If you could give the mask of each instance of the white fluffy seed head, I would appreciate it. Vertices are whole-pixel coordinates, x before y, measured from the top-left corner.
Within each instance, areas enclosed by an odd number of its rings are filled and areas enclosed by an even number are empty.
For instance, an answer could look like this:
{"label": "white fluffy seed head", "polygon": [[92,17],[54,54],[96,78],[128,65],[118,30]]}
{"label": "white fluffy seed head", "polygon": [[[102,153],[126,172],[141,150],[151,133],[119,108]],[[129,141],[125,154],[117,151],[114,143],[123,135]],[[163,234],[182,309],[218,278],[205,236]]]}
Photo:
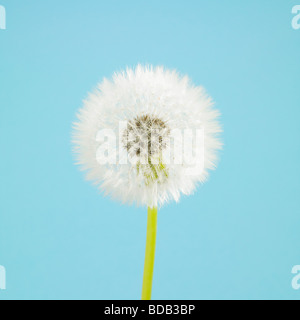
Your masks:
{"label": "white fluffy seed head", "polygon": [[194,191],[198,183],[206,180],[209,170],[215,168],[217,152],[221,147],[219,136],[221,130],[218,120],[219,112],[213,108],[212,101],[203,88],[193,86],[187,77],[180,77],[176,71],[170,71],[160,67],[146,67],[138,65],[135,69],[128,69],[124,72],[116,73],[111,81],[105,79],[88,97],[78,115],[78,120],[74,125],[73,141],[75,145],[75,151],[78,157],[78,162],[87,173],[87,178],[95,182],[105,193],[122,202],[153,207],[161,205],[170,200],[179,201],[181,194],[189,195]]}

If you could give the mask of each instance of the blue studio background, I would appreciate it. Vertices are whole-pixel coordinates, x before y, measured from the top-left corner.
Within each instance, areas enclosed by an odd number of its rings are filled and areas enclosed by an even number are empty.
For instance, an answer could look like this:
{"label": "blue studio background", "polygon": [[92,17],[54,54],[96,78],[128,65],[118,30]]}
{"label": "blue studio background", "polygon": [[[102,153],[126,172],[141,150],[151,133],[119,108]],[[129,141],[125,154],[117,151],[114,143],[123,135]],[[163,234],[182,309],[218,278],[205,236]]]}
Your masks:
{"label": "blue studio background", "polygon": [[211,174],[209,181],[198,189],[194,196],[186,197],[178,204],[167,205],[159,212],[157,250],[152,299],[300,299],[300,291],[292,288],[292,267],[300,264],[300,138],[300,31],[292,28],[292,7],[300,1],[278,0],[274,1],[202,0],[101,1],[97,0],[0,0],[0,4],[6,7],[7,30],[0,30],[0,263],[7,269],[7,290],[0,290],[0,299],[140,299],[146,232],[146,209],[122,206],[99,194],[97,189],[83,180],[83,175],[74,164],[70,140],[72,122],[86,95],[103,77],[110,77],[114,71],[141,63],[167,66],[189,75],[195,84],[205,86],[222,115],[224,149],[221,153],[218,169]]}

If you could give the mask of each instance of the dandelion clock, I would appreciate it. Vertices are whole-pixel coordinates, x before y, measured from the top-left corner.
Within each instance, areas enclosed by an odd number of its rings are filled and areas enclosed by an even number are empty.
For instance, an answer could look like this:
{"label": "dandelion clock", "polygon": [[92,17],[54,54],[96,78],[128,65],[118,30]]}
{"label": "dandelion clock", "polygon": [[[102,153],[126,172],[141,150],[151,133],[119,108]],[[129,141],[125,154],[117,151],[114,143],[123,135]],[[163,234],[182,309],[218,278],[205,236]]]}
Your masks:
{"label": "dandelion clock", "polygon": [[103,193],[125,204],[134,204],[148,208],[146,248],[142,295],[142,300],[150,300],[151,296],[155,251],[157,216],[158,208],[173,200],[178,202],[182,195],[190,195],[195,191],[196,187],[207,179],[209,170],[215,168],[218,150],[222,146],[219,140],[220,126],[218,120],[219,113],[213,106],[213,102],[202,87],[192,85],[187,76],[182,77],[175,71],[166,70],[162,67],[138,67],[114,74],[112,80],[104,79],[87,98],[78,114],[78,120],[74,125],[73,141],[79,164],[86,172],[87,178],[95,183]]}

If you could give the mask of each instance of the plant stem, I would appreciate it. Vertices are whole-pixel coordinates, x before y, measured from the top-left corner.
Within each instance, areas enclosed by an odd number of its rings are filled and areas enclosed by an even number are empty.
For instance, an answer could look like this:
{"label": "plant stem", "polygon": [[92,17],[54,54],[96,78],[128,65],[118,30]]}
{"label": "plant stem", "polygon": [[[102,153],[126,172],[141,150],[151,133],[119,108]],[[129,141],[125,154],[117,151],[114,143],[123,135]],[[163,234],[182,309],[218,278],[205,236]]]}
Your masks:
{"label": "plant stem", "polygon": [[151,300],[152,285],[154,265],[155,255],[156,238],[157,224],[157,208],[148,208],[147,234],[146,243],[145,261],[144,270],[143,284],[142,293],[142,300]]}

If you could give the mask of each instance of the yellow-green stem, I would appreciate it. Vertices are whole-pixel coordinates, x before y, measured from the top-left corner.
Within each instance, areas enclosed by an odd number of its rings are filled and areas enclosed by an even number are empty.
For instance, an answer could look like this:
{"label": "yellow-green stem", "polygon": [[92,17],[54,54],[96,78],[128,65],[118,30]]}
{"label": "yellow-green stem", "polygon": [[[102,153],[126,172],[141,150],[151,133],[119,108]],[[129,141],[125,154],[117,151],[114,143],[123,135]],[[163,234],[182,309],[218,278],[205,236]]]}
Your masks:
{"label": "yellow-green stem", "polygon": [[145,261],[144,270],[143,284],[142,293],[142,300],[151,300],[152,286],[153,275],[155,255],[156,240],[157,222],[157,208],[148,208],[147,234],[146,243]]}

